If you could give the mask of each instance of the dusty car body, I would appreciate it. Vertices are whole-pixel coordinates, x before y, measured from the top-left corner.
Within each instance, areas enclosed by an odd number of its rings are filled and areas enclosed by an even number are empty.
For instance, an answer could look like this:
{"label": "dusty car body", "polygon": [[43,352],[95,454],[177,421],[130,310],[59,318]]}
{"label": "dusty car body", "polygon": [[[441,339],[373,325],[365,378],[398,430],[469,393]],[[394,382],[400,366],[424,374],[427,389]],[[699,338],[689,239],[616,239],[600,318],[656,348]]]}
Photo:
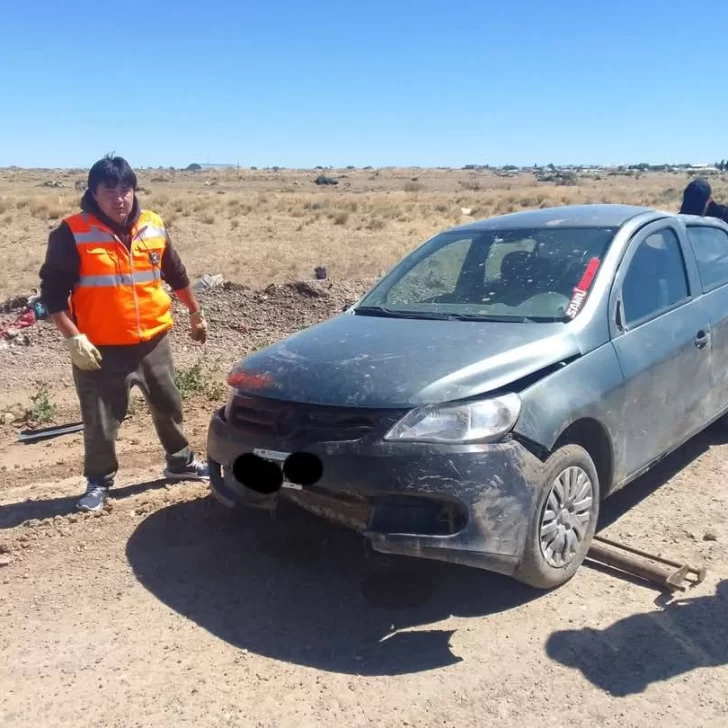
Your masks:
{"label": "dusty car body", "polygon": [[230,400],[212,416],[208,437],[212,492],[224,505],[275,508],[281,497],[362,533],[377,551],[445,560],[504,573],[541,589],[556,586],[571,578],[586,555],[597,523],[600,501],[640,475],[728,411],[728,227],[720,221],[621,205],[587,205],[536,210],[501,216],[444,231],[411,252],[349,310],[242,359],[230,373]]}

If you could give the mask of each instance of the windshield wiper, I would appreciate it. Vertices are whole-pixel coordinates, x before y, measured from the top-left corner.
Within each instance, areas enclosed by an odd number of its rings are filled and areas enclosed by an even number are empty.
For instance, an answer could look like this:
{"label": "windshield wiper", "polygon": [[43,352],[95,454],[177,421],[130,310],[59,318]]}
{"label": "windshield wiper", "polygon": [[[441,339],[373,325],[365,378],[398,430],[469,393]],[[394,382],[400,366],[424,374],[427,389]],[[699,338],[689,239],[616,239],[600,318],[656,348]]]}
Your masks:
{"label": "windshield wiper", "polygon": [[448,312],[404,311],[391,309],[380,306],[365,306],[354,309],[355,314],[397,318],[435,320],[449,320],[483,322],[520,323],[553,323],[561,320],[554,317],[537,317],[478,314],[472,314]]}
{"label": "windshield wiper", "polygon": [[428,312],[406,311],[399,311],[380,306],[363,306],[354,309],[354,313],[358,315],[368,315],[394,318],[417,319],[447,320],[451,318],[450,314]]}
{"label": "windshield wiper", "polygon": [[491,322],[514,323],[554,323],[559,321],[560,319],[553,317],[523,316],[508,315],[468,314],[451,313],[446,316],[454,320],[473,321]]}

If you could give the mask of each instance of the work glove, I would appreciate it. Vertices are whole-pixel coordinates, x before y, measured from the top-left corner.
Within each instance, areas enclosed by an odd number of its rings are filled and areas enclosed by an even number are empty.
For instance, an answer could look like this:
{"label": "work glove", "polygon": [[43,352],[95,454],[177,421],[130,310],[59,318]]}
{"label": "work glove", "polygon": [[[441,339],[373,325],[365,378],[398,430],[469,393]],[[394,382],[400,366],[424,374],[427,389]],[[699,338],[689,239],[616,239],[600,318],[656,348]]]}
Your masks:
{"label": "work glove", "polygon": [[190,314],[190,336],[193,341],[203,344],[206,342],[207,336],[207,324],[202,311]]}
{"label": "work glove", "polygon": [[78,368],[85,371],[100,370],[102,358],[98,350],[88,339],[85,334],[79,334],[72,337],[65,339],[65,344],[69,350],[72,362]]}

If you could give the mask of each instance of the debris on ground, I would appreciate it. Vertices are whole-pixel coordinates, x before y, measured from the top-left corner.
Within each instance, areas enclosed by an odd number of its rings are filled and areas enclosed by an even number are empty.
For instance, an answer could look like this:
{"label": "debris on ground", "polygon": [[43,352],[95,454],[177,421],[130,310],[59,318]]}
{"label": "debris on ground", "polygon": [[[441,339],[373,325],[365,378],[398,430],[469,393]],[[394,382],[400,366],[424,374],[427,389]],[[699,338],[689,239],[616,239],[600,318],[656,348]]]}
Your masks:
{"label": "debris on ground", "polygon": [[21,314],[11,322],[4,325],[0,326],[0,341],[4,341],[9,344],[16,343],[27,346],[30,345],[30,339],[26,336],[21,336],[21,330],[36,325],[37,319],[34,310],[31,309]]}
{"label": "debris on ground", "polygon": [[24,310],[28,306],[31,295],[16,295],[0,303],[0,313],[8,314]]}
{"label": "debris on ground", "polygon": [[15,318],[5,321],[0,321],[0,351],[19,346],[30,346],[32,342],[30,337],[26,334],[21,334],[22,330],[31,328],[39,321],[47,318],[48,314],[38,294],[16,296],[0,304],[0,313],[15,314]]}
{"label": "debris on ground", "polygon": [[13,296],[0,303],[0,313],[9,314],[19,314],[26,313],[30,308],[34,311],[37,319],[47,318],[47,313],[41,300],[41,296],[34,288],[32,293]]}
{"label": "debris on ground", "polygon": [[[254,289],[228,280],[212,288],[204,287],[198,294],[205,311],[209,326],[206,353],[212,360],[220,360],[221,367],[265,345],[279,340],[302,329],[340,314],[356,302],[372,283],[369,279],[339,281],[330,279],[323,280],[294,281],[274,284],[263,289]],[[17,339],[0,339],[0,365],[7,391],[27,387],[27,382],[40,378],[54,381],[54,386],[72,386],[71,372],[61,336],[50,322],[41,320],[34,326],[24,329]],[[186,326],[179,325],[172,331],[172,340],[177,364],[182,367],[191,365],[198,352],[190,343]],[[183,305],[174,297],[172,314],[179,323],[187,316]],[[19,313],[15,302],[15,318],[0,318],[0,327],[13,321]],[[24,296],[23,305],[27,306],[29,296]]]}
{"label": "debris on ground", "polygon": [[52,188],[64,188],[68,186],[57,180],[48,180],[38,185],[39,187]]}
{"label": "debris on ground", "polygon": [[211,275],[206,273],[200,280],[195,283],[193,287],[196,292],[204,291],[219,287],[224,284],[224,278],[222,274]]}

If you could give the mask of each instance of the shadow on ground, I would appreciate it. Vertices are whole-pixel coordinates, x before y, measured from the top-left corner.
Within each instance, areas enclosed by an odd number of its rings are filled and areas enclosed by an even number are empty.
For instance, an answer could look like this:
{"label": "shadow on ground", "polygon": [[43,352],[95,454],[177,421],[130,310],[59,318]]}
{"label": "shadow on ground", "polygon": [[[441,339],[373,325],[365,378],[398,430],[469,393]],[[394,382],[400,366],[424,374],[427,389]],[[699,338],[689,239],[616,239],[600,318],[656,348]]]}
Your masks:
{"label": "shadow on ground", "polygon": [[367,554],[362,537],[288,506],[277,519],[255,512],[236,517],[227,514],[210,498],[170,506],[151,515],[141,523],[128,541],[127,558],[141,583],[167,605],[231,645],[279,660],[343,674],[378,675],[406,674],[448,666],[461,661],[448,647],[452,631],[422,627],[452,616],[482,616],[514,608],[541,594],[510,580],[484,571],[413,559],[381,559]]}
{"label": "shadow on ground", "polygon": [[675,476],[696,461],[713,447],[728,444],[728,432],[718,425],[714,425],[695,437],[656,466],[646,474],[609,497],[602,503],[598,531],[604,529],[613,524],[630,510],[638,505]]}
{"label": "shadow on ground", "polygon": [[[603,630],[588,628],[558,632],[549,637],[546,647],[547,654],[555,661],[578,670],[597,687],[619,698],[643,692],[650,684],[666,680],[698,668],[728,664],[728,581],[722,581],[713,596],[673,601],[661,611],[632,615]],[[699,458],[712,447],[727,444],[726,432],[716,425],[689,442],[644,476],[607,499],[602,505],[599,530],[612,525],[630,510],[638,506],[664,484]]]}
{"label": "shadow on ground", "polygon": [[[42,520],[70,514],[76,512],[76,504],[83,493],[82,489],[77,494],[71,497],[31,500],[0,506],[0,529],[6,529],[13,528],[33,519]],[[162,479],[139,483],[113,488],[110,492],[110,496],[113,500],[127,498],[141,493],[168,485],[169,481]]]}
{"label": "shadow on ground", "polygon": [[588,628],[558,632],[552,635],[546,645],[547,654],[555,661],[578,670],[597,687],[619,698],[643,692],[650,684],[666,680],[701,667],[714,667],[728,664],[728,580],[718,583],[715,595],[673,602],[662,611],[632,615],[603,630]]}

